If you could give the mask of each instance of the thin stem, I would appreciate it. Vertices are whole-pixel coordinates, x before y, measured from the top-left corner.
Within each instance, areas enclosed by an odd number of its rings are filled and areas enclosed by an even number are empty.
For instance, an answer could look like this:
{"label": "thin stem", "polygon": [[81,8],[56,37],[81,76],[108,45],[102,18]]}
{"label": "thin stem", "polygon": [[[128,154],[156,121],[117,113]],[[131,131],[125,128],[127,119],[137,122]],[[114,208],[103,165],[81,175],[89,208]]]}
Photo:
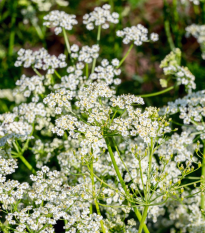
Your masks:
{"label": "thin stem", "polygon": [[[71,51],[69,41],[67,36],[66,31],[63,27],[62,30],[63,28],[63,34],[66,45],[69,55],[71,55]],[[75,69],[75,65],[72,57],[71,56],[71,61]]]}
{"label": "thin stem", "polygon": [[[92,187],[93,199],[94,197],[94,177],[93,173],[94,175],[93,168],[93,161],[92,161],[90,166],[91,176]],[[93,212],[93,206],[91,202],[90,207],[90,214],[94,213]]]}
{"label": "thin stem", "polygon": [[65,41],[67,49],[69,54],[71,54],[71,51],[70,46],[66,32],[64,28],[62,28],[63,30],[63,34]]}
{"label": "thin stem", "polygon": [[61,79],[61,77],[59,73],[55,70],[54,71],[54,72],[59,79]]}
{"label": "thin stem", "polygon": [[[124,189],[126,196],[129,197],[130,195],[130,194],[122,177],[120,173],[119,169],[115,160],[113,152],[111,147],[110,140],[107,136],[105,139],[107,145],[108,151],[110,155],[112,162],[113,165],[116,173],[121,184],[123,189]],[[136,206],[133,206],[134,211],[139,221],[141,221],[142,217],[139,211]],[[149,231],[146,225],[143,226],[145,233],[149,233]]]}
{"label": "thin stem", "polygon": [[150,97],[160,95],[170,91],[170,90],[174,89],[174,86],[170,86],[172,87],[167,88],[164,90],[158,92],[147,94],[141,95],[137,95],[140,97]]}
{"label": "thin stem", "polygon": [[173,0],[173,9],[174,21],[173,28],[174,34],[176,38],[176,43],[179,48],[180,46],[180,37],[179,22],[179,15],[177,9],[177,0]]}
{"label": "thin stem", "polygon": [[[101,215],[100,209],[96,198],[95,200],[95,204],[97,212],[97,213],[100,217]],[[100,220],[100,222],[102,230],[103,233],[107,233],[106,232],[104,225],[103,220]]]}
{"label": "thin stem", "polygon": [[11,23],[10,35],[9,42],[8,55],[11,56],[12,56],[13,52],[14,43],[15,37],[15,30],[16,14],[17,4],[17,0],[14,0],[12,4],[11,5],[12,9],[11,16],[12,14]]}
{"label": "thin stem", "polygon": [[174,51],[175,50],[175,46],[171,35],[170,29],[170,25],[168,20],[167,19],[164,23],[166,35],[168,40],[169,45],[171,50]]}
{"label": "thin stem", "polygon": [[[203,145],[204,145],[203,149],[203,153],[202,166],[202,171],[201,175],[202,175],[203,182],[205,182],[205,140],[203,140]],[[202,191],[201,198],[201,209],[204,209],[205,207],[205,196],[203,192]]]}
{"label": "thin stem", "polygon": [[144,209],[142,217],[139,228],[138,233],[141,233],[144,226],[144,223],[146,219],[149,206],[145,206]]}
{"label": "thin stem", "polygon": [[[117,152],[119,157],[127,172],[130,177],[131,180],[133,180],[133,179],[128,169],[121,156],[116,143],[113,137],[113,143]],[[139,189],[137,188],[139,187],[136,187],[138,192],[143,200],[142,194],[141,194]]]}
{"label": "thin stem", "polygon": [[37,69],[33,67],[34,72],[39,76],[42,77],[44,75],[40,74],[40,73]]}
{"label": "thin stem", "polygon": [[204,25],[205,23],[205,1],[203,1],[202,4],[202,18],[203,16],[202,21]]}
{"label": "thin stem", "polygon": [[170,28],[170,24],[168,18],[169,13],[168,12],[169,7],[168,4],[167,0],[164,0],[164,19],[165,17],[164,22],[165,32],[168,40],[169,46],[170,44],[170,48],[173,52],[175,50],[175,46],[171,35]]}
{"label": "thin stem", "polygon": [[41,29],[38,24],[33,21],[32,19],[31,22],[32,24],[36,30],[37,34],[42,41],[44,38],[44,36]]}
{"label": "thin stem", "polygon": [[19,157],[21,160],[31,172],[35,174],[37,172],[35,170],[30,163],[26,160],[22,154],[19,154]]}
{"label": "thin stem", "polygon": [[139,162],[140,174],[142,185],[143,185],[143,189],[145,197],[146,199],[146,194],[145,189],[143,177],[141,164],[141,160],[139,160]]}
{"label": "thin stem", "polygon": [[[93,197],[95,204],[97,212],[98,215],[101,216],[101,214],[97,199],[95,193],[95,188],[94,177],[93,166],[93,162],[92,160],[90,168],[91,174],[92,190]],[[106,232],[104,225],[103,220],[100,220],[100,222],[102,230],[103,233],[107,233]],[[90,205],[90,211],[92,211],[92,212],[89,213],[92,214],[93,211],[92,207]]]}
{"label": "thin stem", "polygon": [[89,68],[88,70],[89,66],[88,68],[88,63],[86,63],[86,68],[85,66],[86,72],[86,76],[88,80],[89,74]]}
{"label": "thin stem", "polygon": [[120,62],[117,68],[118,69],[122,64],[129,54],[134,44],[135,43],[132,43],[129,48],[125,55]]}
{"label": "thin stem", "polygon": [[150,186],[150,177],[152,165],[153,150],[153,144],[154,146],[153,139],[151,139],[151,145],[149,149],[149,161],[148,168],[147,177],[146,192],[147,196],[146,194],[147,198],[150,191],[149,184]]}
{"label": "thin stem", "polygon": [[[99,45],[101,33],[101,25],[98,26],[97,40],[97,44]],[[96,62],[97,58],[94,58],[92,66],[91,75],[93,73],[96,65]]]}

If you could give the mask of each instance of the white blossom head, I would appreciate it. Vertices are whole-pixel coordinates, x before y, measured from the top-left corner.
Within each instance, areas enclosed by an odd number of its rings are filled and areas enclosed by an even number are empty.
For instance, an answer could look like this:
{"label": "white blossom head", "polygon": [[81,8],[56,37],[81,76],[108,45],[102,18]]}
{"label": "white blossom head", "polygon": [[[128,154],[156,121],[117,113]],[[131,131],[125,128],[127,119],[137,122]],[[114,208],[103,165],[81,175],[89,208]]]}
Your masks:
{"label": "white blossom head", "polygon": [[76,25],[78,23],[76,19],[75,20],[76,16],[74,15],[70,15],[62,11],[54,10],[55,11],[51,11],[48,15],[44,16],[44,20],[47,21],[42,24],[49,27],[55,27],[55,34],[57,35],[62,32],[62,28],[64,28],[66,30],[72,30],[74,25]]}
{"label": "white blossom head", "polygon": [[119,14],[115,12],[111,13],[110,10],[110,5],[106,4],[101,7],[98,7],[94,8],[94,11],[88,14],[85,14],[83,17],[83,22],[88,30],[93,30],[95,26],[99,26],[101,25],[103,29],[105,29],[109,28],[109,22],[112,23],[116,24],[119,22],[118,17],[119,19]]}
{"label": "white blossom head", "polygon": [[66,62],[65,61],[66,56],[64,54],[60,54],[57,58],[55,55],[50,55],[46,49],[42,48],[39,50],[35,51],[29,50],[31,49],[26,50],[22,48],[18,51],[18,55],[17,60],[14,65],[17,67],[23,65],[24,68],[27,68],[32,66],[37,69],[47,70],[48,72],[48,74],[53,74],[55,69],[58,68],[63,68],[67,66]]}
{"label": "white blossom head", "polygon": [[[125,44],[129,44],[130,42],[134,42],[134,44],[138,46],[142,45],[143,42],[147,42],[149,41],[148,34],[148,29],[143,26],[144,25],[138,24],[137,26],[127,27],[122,30],[117,31],[117,36],[123,38],[123,43]],[[154,33],[151,33],[150,38],[151,41],[157,41],[158,39],[158,34]]]}

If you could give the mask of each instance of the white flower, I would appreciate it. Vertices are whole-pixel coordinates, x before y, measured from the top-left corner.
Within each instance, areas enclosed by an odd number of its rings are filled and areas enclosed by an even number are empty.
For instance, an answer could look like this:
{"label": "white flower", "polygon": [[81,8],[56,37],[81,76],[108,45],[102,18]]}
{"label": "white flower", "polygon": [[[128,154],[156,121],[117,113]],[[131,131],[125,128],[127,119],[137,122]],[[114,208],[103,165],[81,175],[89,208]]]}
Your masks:
{"label": "white flower", "polygon": [[44,20],[47,21],[42,24],[49,27],[55,27],[55,34],[57,35],[62,32],[62,28],[66,29],[67,30],[72,30],[73,26],[77,24],[78,23],[76,19],[75,20],[76,16],[74,15],[70,15],[62,11],[54,10],[55,11],[51,11],[48,15],[44,16]]}

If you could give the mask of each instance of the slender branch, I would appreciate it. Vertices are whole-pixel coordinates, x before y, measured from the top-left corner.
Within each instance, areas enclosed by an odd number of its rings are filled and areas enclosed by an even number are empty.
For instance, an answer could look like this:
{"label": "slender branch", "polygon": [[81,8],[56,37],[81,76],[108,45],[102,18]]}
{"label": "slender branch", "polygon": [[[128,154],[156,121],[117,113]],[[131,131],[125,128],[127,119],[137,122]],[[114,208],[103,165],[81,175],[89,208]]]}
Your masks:
{"label": "slender branch", "polygon": [[55,70],[54,71],[54,72],[59,79],[61,79],[61,77],[59,73]]}
{"label": "slender branch", "polygon": [[[105,139],[107,145],[108,151],[110,155],[112,162],[113,165],[116,173],[121,184],[123,189],[124,189],[126,196],[129,197],[130,195],[130,194],[122,177],[120,173],[119,169],[115,160],[113,152],[111,147],[110,140],[107,136]],[[132,206],[137,217],[139,221],[141,221],[142,217],[139,211],[136,206]],[[146,225],[144,225],[143,228],[145,232],[145,233],[149,233],[149,231]]]}
{"label": "slender branch", "polygon": [[176,50],[175,49],[175,46],[171,35],[170,28],[170,24],[168,18],[167,20],[168,10],[169,6],[168,5],[167,0],[164,0],[164,16],[165,18],[164,23],[165,31],[168,41],[169,44],[172,51]]}
{"label": "slender branch", "polygon": [[[201,175],[202,175],[203,182],[205,182],[205,140],[203,140],[203,147],[204,145],[203,149],[203,153],[202,166],[202,171]],[[202,191],[201,198],[201,209],[204,209],[205,207],[205,196],[203,192]]]}
{"label": "slender branch", "polygon": [[118,69],[122,64],[129,54],[134,44],[135,43],[132,43],[129,48],[125,55],[120,62],[117,68]]}
{"label": "slender branch", "polygon": [[63,32],[63,34],[65,41],[67,49],[69,54],[71,54],[71,51],[70,46],[66,32],[64,28],[62,28]]}
{"label": "slender branch", "polygon": [[40,73],[36,68],[32,67],[35,73],[40,77],[44,76],[41,74]]}
{"label": "slender branch", "polygon": [[146,219],[149,206],[145,206],[144,209],[142,217],[138,231],[138,233],[141,233],[144,226],[144,223]]}
{"label": "slender branch", "polygon": [[[92,187],[92,191],[93,197],[97,212],[98,215],[101,216],[101,214],[97,199],[95,193],[95,188],[94,177],[93,166],[93,162],[92,160],[90,169],[91,173],[91,177]],[[104,225],[103,220],[100,220],[100,222],[102,230],[103,233],[107,233],[106,232]],[[93,204],[91,202],[90,209],[90,214],[92,214],[93,210],[91,205]]]}
{"label": "slender branch", "polygon": [[18,4],[17,0],[13,0],[13,3],[11,4],[12,12],[10,12],[12,17],[11,20],[10,36],[9,41],[8,55],[11,56],[12,56],[13,52],[14,43],[15,37],[15,27],[16,17],[17,13],[16,15],[17,4]]}
{"label": "slender branch", "polygon": [[[66,32],[67,31],[63,28],[62,27],[63,33],[63,34],[66,45],[69,55],[71,55],[71,51],[69,42]],[[74,67],[75,69],[75,65],[72,56],[71,59],[72,64]]]}
{"label": "slender branch", "polygon": [[[99,45],[101,33],[101,25],[98,26],[97,40],[97,44]],[[96,65],[96,62],[97,58],[94,58],[92,66],[91,75],[93,73]]]}
{"label": "slender branch", "polygon": [[147,94],[141,95],[137,95],[140,97],[150,97],[160,95],[170,91],[170,90],[174,89],[174,86],[170,86],[172,87],[167,88],[164,90],[158,92]]}

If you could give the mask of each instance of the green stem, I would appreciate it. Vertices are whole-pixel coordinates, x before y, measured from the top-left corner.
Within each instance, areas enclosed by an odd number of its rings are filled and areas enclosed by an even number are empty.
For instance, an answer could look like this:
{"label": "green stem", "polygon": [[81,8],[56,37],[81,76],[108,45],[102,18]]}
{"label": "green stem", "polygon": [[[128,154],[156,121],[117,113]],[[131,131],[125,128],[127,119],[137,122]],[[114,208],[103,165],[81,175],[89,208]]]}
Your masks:
{"label": "green stem", "polygon": [[1,22],[3,14],[2,12],[5,4],[6,0],[2,0],[0,6],[0,22]]}
{"label": "green stem", "polygon": [[[67,31],[63,28],[62,27],[63,31],[63,34],[66,45],[69,55],[71,55],[71,51],[70,46],[66,32]],[[71,61],[75,69],[75,65],[72,57],[71,56]]]}
{"label": "green stem", "polygon": [[63,29],[63,34],[65,41],[67,49],[69,54],[71,54],[71,51],[70,46],[66,32],[64,28]]}
{"label": "green stem", "polygon": [[[101,215],[100,209],[96,198],[95,200],[95,204],[97,212],[97,213],[100,217]],[[100,222],[102,230],[103,233],[107,233],[106,232],[104,225],[103,220],[100,220]]]}
{"label": "green stem", "polygon": [[118,69],[122,64],[129,54],[134,44],[135,43],[132,43],[129,48],[125,55],[120,62],[117,68]]}
{"label": "green stem", "polygon": [[85,67],[86,71],[86,76],[88,80],[89,74],[89,68],[88,70],[89,66],[88,68],[88,63],[86,63],[86,69]]}
{"label": "green stem", "polygon": [[[203,140],[203,146],[204,144],[203,150],[203,154],[202,167],[202,171],[201,175],[202,175],[203,182],[205,182],[205,140]],[[204,195],[201,195],[201,209],[203,209],[204,211],[205,205],[205,197],[204,192],[201,193]]]}
{"label": "green stem", "polygon": [[0,220],[0,229],[5,233],[9,233],[9,230],[7,230],[8,221],[5,221],[3,224]]}
{"label": "green stem", "polygon": [[16,14],[17,4],[17,0],[14,0],[12,4],[11,5],[12,9],[11,14],[12,15],[11,22],[10,36],[9,41],[8,55],[11,56],[12,56],[13,52],[14,43],[15,37],[15,30]]}
{"label": "green stem", "polygon": [[[97,199],[95,193],[95,186],[94,179],[93,164],[93,160],[91,163],[90,170],[91,174],[92,190],[93,197],[97,212],[98,215],[101,216],[101,214]],[[104,225],[103,220],[100,220],[100,222],[102,230],[103,233],[107,233],[106,232]],[[90,214],[94,213],[93,212],[92,205],[91,207],[92,203],[90,206]]]}
{"label": "green stem", "polygon": [[37,172],[35,170],[30,163],[26,160],[22,154],[18,154],[20,155],[18,156],[25,165],[31,172],[35,174]]}
{"label": "green stem", "polygon": [[170,86],[172,87],[167,88],[164,90],[157,92],[149,94],[139,95],[137,96],[142,97],[150,97],[160,95],[170,91],[170,90],[174,89],[174,86]]}
{"label": "green stem", "polygon": [[[98,26],[97,40],[97,44],[99,45],[101,33],[101,25]],[[96,65],[96,62],[97,58],[94,58],[92,66],[91,75],[93,73]]]}
{"label": "green stem", "polygon": [[33,67],[34,72],[40,77],[44,76],[42,75],[41,75],[39,71],[35,68]]}
{"label": "green stem", "polygon": [[150,184],[150,177],[152,165],[153,150],[153,139],[151,139],[151,145],[149,149],[149,161],[147,174],[147,178],[146,191],[146,197],[148,197],[150,190],[149,186]]}
{"label": "green stem", "polygon": [[180,37],[179,22],[179,15],[177,9],[177,4],[178,0],[173,0],[173,9],[174,21],[173,28],[174,34],[176,38],[176,41],[177,47],[180,47]]}
{"label": "green stem", "polygon": [[[92,161],[90,166],[91,176],[92,187],[93,199],[94,197],[94,178],[93,165],[93,161]],[[93,206],[91,202],[90,207],[90,214],[94,213],[93,212]]]}
{"label": "green stem", "polygon": [[61,79],[61,77],[59,73],[55,70],[54,71],[54,72],[59,79]]}
{"label": "green stem", "polygon": [[41,29],[38,24],[33,21],[32,19],[31,22],[32,24],[36,30],[37,34],[42,41],[44,38],[44,36]]}
{"label": "green stem", "polygon": [[171,35],[170,28],[170,24],[168,19],[169,11],[168,13],[169,6],[167,0],[164,0],[164,23],[165,31],[168,41],[170,47],[173,52],[175,49],[174,43]]}
{"label": "green stem", "polygon": [[203,16],[202,21],[204,25],[205,23],[205,1],[203,1],[202,4],[202,18]]}
{"label": "green stem", "polygon": [[[111,141],[112,137],[110,140],[107,136],[105,139],[107,145],[108,151],[110,155],[112,162],[113,165],[116,173],[121,184],[123,189],[124,189],[126,196],[129,197],[130,195],[130,194],[123,179],[121,175],[115,159],[114,156],[111,146]],[[136,215],[139,221],[141,221],[142,217],[139,211],[135,205],[133,208]],[[145,233],[149,233],[149,231],[146,225],[143,226]]]}
{"label": "green stem", "polygon": [[166,35],[168,40],[169,45],[171,50],[174,51],[175,50],[175,46],[171,35],[170,29],[170,25],[168,20],[167,19],[164,23]]}
{"label": "green stem", "polygon": [[141,221],[140,220],[140,224],[139,228],[138,233],[141,233],[144,226],[144,223],[146,219],[149,206],[145,206],[144,209]]}

